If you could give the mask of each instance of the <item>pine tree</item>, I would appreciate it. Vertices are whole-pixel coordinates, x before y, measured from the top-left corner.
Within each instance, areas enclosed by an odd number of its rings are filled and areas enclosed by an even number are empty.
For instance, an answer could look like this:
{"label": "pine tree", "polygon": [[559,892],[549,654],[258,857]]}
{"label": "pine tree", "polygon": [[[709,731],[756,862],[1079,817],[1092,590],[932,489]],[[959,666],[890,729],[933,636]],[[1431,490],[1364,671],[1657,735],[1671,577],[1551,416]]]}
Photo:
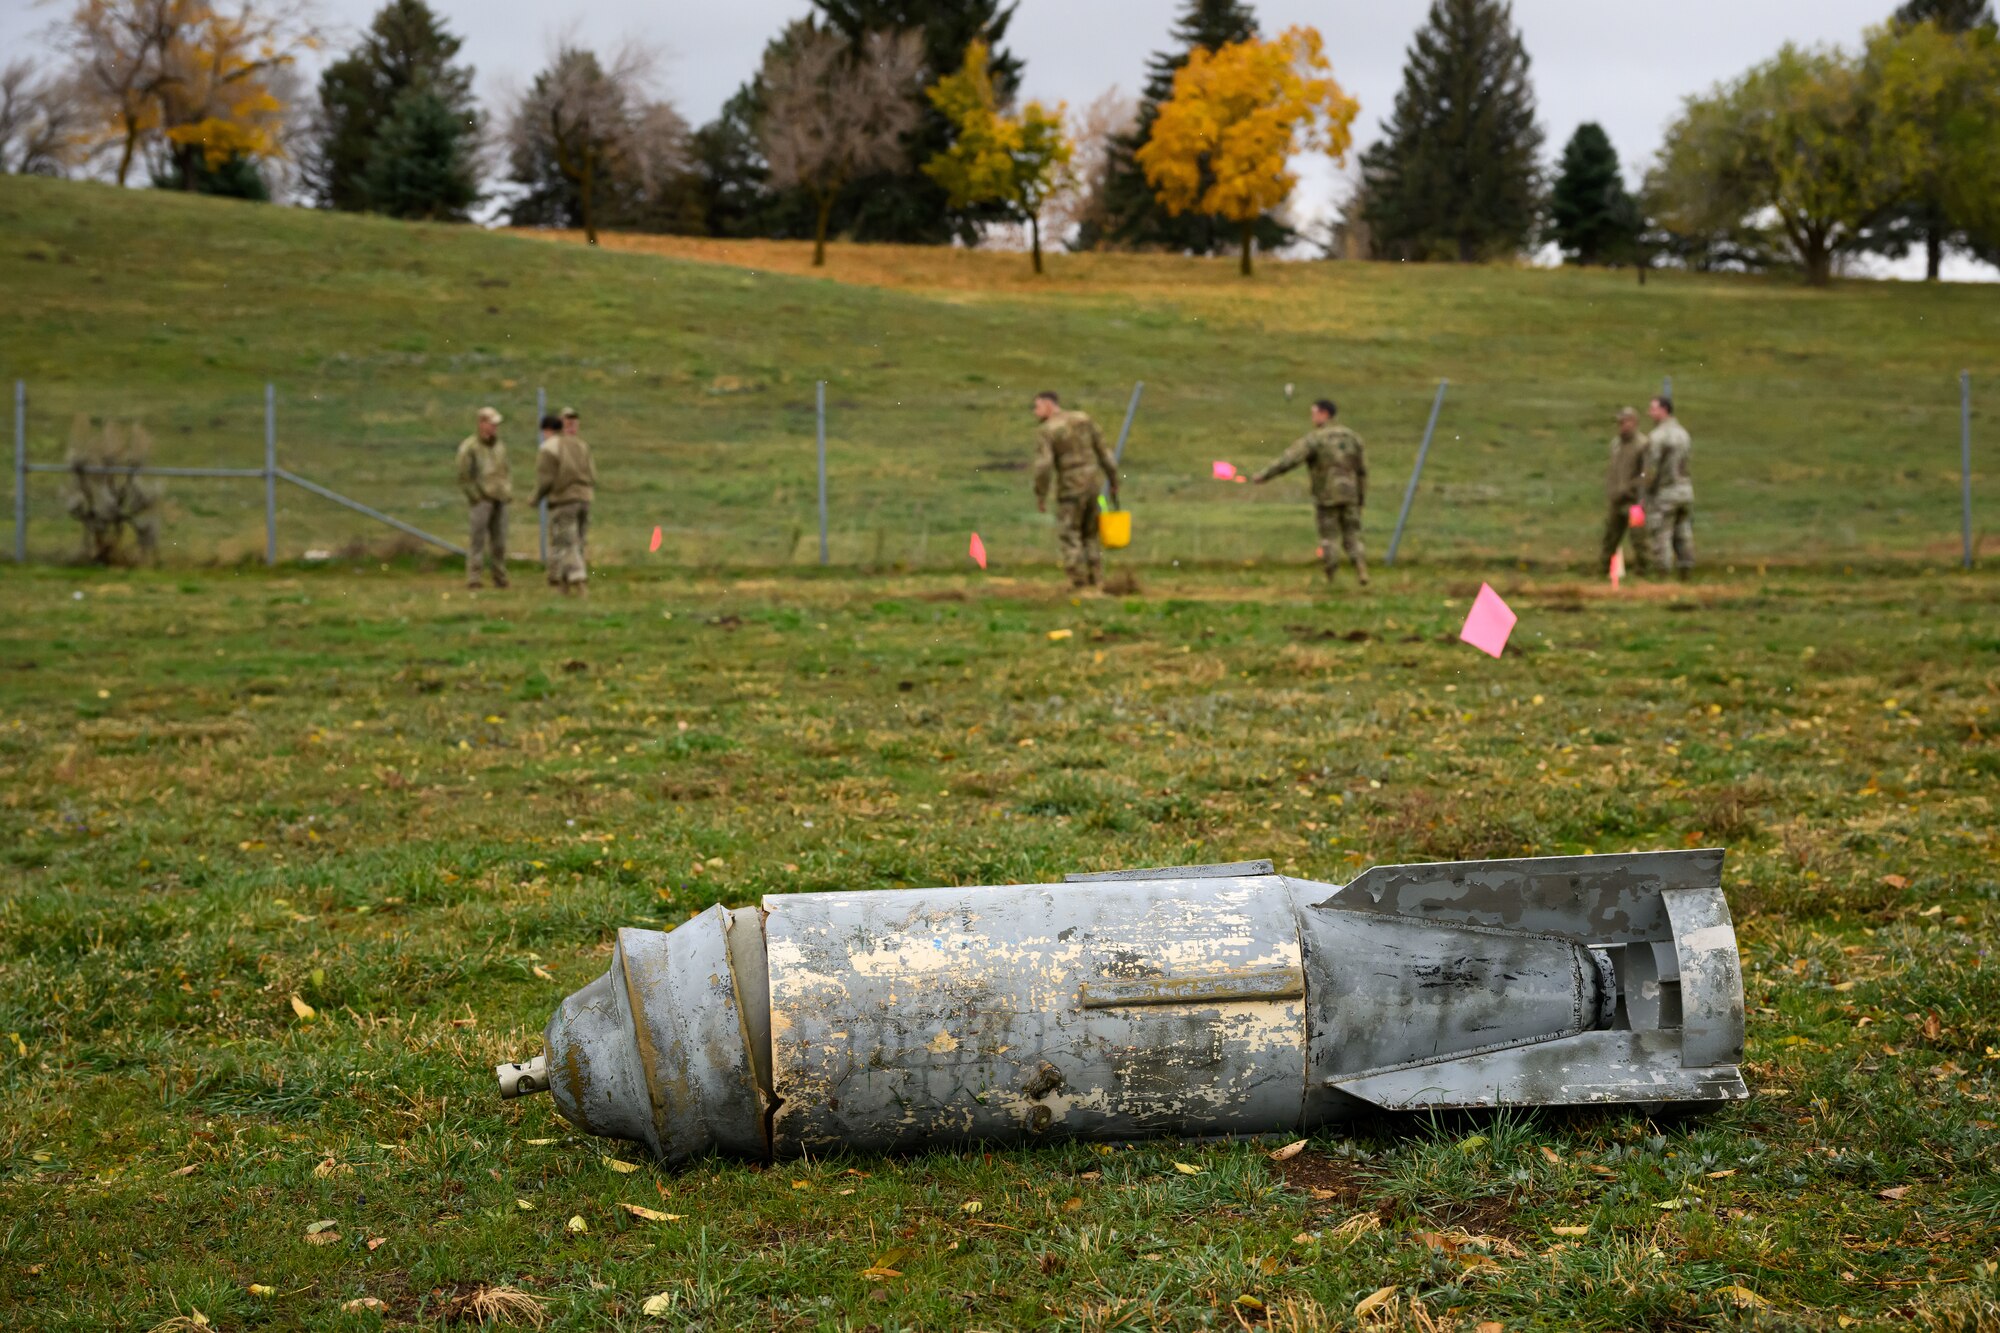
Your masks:
{"label": "pine tree", "polygon": [[1946,33],[1963,33],[1978,28],[1994,28],[1997,22],[1989,0],[1910,0],[1897,8],[1891,22],[1901,26],[1911,26],[1930,21]]}
{"label": "pine tree", "polygon": [[[953,135],[948,119],[913,90],[922,104],[919,124],[907,140],[909,166],[854,182],[834,216],[833,230],[864,240],[928,243],[975,239],[978,222],[1004,218],[1004,211],[993,207],[952,208],[945,190],[922,172],[921,164],[949,148]],[[1023,62],[1001,46],[1019,0],[813,0],[814,7],[850,42],[857,42],[869,31],[917,29],[923,33],[925,54],[924,87],[961,67],[967,47],[976,39],[987,43],[992,52],[990,69],[997,94],[1008,102],[1019,88]]]}
{"label": "pine tree", "polygon": [[[1237,248],[1241,228],[1225,220],[1190,214],[1175,218],[1159,203],[1135,156],[1148,140],[1161,103],[1171,96],[1174,77],[1194,49],[1212,50],[1258,36],[1256,15],[1244,0],[1186,0],[1183,12],[1171,31],[1176,47],[1153,54],[1134,130],[1115,141],[1106,172],[1102,221],[1086,229],[1077,242],[1084,249],[1104,244],[1202,254],[1227,253]],[[1290,239],[1289,229],[1269,217],[1257,227],[1256,241],[1270,249]]]}
{"label": "pine tree", "polygon": [[409,216],[462,218],[471,200],[449,206],[446,201],[463,196],[480,122],[471,91],[472,68],[451,63],[463,41],[448,31],[424,0],[389,0],[377,14],[359,45],[323,72],[319,88],[320,112],[306,166],[309,185],[320,206],[349,211],[384,211],[370,195],[368,184],[378,139],[397,112],[399,99],[412,90],[427,92],[445,108],[455,128],[456,149],[446,156],[464,165],[465,177],[432,178],[436,187],[423,198],[406,192],[417,183],[411,175],[382,166],[378,173],[403,181],[401,198]]}
{"label": "pine tree", "polygon": [[462,116],[431,88],[416,86],[403,92],[373,141],[362,182],[372,210],[395,217],[437,221],[460,219],[479,198]]}
{"label": "pine tree", "polygon": [[1641,222],[1638,206],[1625,185],[1616,150],[1603,128],[1589,121],[1578,128],[1564,149],[1559,175],[1551,193],[1548,234],[1572,264],[1594,265],[1619,263],[1634,259]]}
{"label": "pine tree", "polygon": [[1529,61],[1505,0],[1434,0],[1426,22],[1410,46],[1401,89],[1382,139],[1362,157],[1369,223],[1377,253],[1386,258],[1475,262],[1520,251],[1533,235],[1540,202],[1538,155],[1543,141],[1529,79]]}

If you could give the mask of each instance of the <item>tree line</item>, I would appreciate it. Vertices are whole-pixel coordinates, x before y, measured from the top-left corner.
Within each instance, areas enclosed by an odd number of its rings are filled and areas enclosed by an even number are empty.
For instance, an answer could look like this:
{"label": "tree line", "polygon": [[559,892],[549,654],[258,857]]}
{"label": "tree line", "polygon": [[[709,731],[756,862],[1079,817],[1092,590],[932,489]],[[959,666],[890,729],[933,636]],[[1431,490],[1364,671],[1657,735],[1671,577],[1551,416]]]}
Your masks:
{"label": "tree line", "polygon": [[1793,268],[1821,284],[1852,254],[1924,252],[1933,278],[1949,248],[2000,258],[2000,45],[1989,0],[1909,0],[1853,50],[1788,46],[1735,79],[1687,98],[1636,192],[1601,126],[1579,125],[1548,172],[1529,57],[1507,0],[1435,0],[1409,47],[1400,90],[1335,224],[1313,229],[1292,216],[1293,160],[1312,152],[1345,162],[1359,108],[1335,80],[1320,34],[1308,27],[1266,34],[1247,0],[1184,0],[1135,100],[1111,93],[1082,109],[1021,100],[1024,63],[1006,44],[1017,0],[822,0],[771,38],[756,68],[707,125],[692,126],[659,90],[654,58],[642,44],[599,51],[571,42],[491,114],[476,102],[460,39],[423,0],[390,0],[307,89],[299,63],[327,42],[306,0],[82,0],[53,28],[55,60],[16,59],[0,70],[0,170],[96,174],[131,183],[440,221],[464,221],[483,209],[516,225],[812,240],[822,263],[827,239],[976,244],[996,227],[1019,228],[1039,272],[1046,238],[1068,246],[1238,255],[1247,274],[1255,251],[1315,240],[1338,258],[1490,262],[1554,243],[1568,262],[1632,267]]}

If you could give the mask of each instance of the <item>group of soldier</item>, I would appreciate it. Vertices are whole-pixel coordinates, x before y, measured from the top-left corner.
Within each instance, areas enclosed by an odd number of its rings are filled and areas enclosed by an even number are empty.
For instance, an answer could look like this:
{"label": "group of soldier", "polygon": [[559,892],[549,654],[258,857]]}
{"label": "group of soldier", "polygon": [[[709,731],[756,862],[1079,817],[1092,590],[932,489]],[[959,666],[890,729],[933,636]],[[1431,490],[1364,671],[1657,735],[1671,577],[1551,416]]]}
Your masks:
{"label": "group of soldier", "polygon": [[[1629,550],[1628,565],[1636,573],[1674,569],[1685,579],[1693,571],[1691,441],[1674,414],[1672,399],[1662,394],[1648,405],[1654,428],[1643,433],[1635,409],[1621,409],[1611,449],[1601,561],[1608,566],[1623,544]],[[1099,519],[1106,500],[1114,510],[1119,504],[1118,466],[1095,422],[1085,412],[1064,409],[1055,391],[1036,396],[1032,410],[1039,424],[1033,483],[1038,511],[1055,504],[1055,526],[1061,559],[1073,589],[1099,590],[1104,573]],[[1248,480],[1260,485],[1303,465],[1309,473],[1322,567],[1328,582],[1335,580],[1345,555],[1362,587],[1370,583],[1361,528],[1368,481],[1365,447],[1358,433],[1337,422],[1337,404],[1323,397],[1310,406],[1311,429]],[[548,505],[547,580],[565,595],[582,595],[588,586],[587,538],[597,473],[575,407],[541,417],[533,506]],[[496,587],[507,588],[507,512],[514,495],[499,411],[485,406],[476,414],[476,430],[457,448],[457,478],[469,505],[467,587],[478,590],[489,573]]]}
{"label": "group of soldier", "polygon": [[[568,406],[558,415],[544,415],[539,422],[541,437],[535,460],[536,489],[530,506],[539,509],[546,501],[549,527],[545,571],[549,584],[565,595],[583,595],[588,588],[587,538],[596,477],[591,451],[580,432],[580,414]],[[508,587],[507,554],[508,509],[514,496],[505,443],[499,437],[502,415],[490,406],[478,409],[474,433],[458,445],[457,480],[468,502],[470,531],[466,565],[468,589],[479,589],[487,573],[497,588]]]}
{"label": "group of soldier", "polygon": [[[1691,440],[1675,416],[1671,398],[1663,394],[1650,402],[1653,431],[1640,432],[1637,412],[1629,407],[1619,412],[1607,486],[1609,512],[1603,542],[1602,564],[1608,568],[1621,543],[1629,543],[1634,573],[1675,569],[1684,580],[1693,569]],[[1102,549],[1099,537],[1100,494],[1117,508],[1119,484],[1116,464],[1092,418],[1080,411],[1062,409],[1057,393],[1043,391],[1033,402],[1039,426],[1033,486],[1039,510],[1046,512],[1052,491],[1056,506],[1056,532],[1064,568],[1074,589],[1098,589],[1102,578]],[[1309,471],[1321,563],[1327,581],[1335,580],[1345,555],[1363,588],[1369,583],[1362,527],[1368,477],[1364,442],[1356,432],[1337,422],[1337,404],[1323,397],[1310,406],[1311,429],[1248,481],[1261,485],[1302,465]]]}

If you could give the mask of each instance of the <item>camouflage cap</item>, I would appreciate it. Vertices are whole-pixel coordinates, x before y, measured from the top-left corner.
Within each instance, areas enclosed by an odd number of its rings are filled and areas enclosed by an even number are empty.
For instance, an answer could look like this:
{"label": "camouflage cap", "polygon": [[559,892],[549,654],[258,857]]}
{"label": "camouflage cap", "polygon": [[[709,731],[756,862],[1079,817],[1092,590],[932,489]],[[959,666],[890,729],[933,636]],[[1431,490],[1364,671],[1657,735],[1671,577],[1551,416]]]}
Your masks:
{"label": "camouflage cap", "polygon": [[575,407],[566,405],[561,410],[559,415],[563,418],[572,419],[580,419],[580,413]]}
{"label": "camouflage cap", "polygon": [[476,414],[477,421],[499,425],[504,419],[497,410],[490,406],[482,406]]}
{"label": "camouflage cap", "polygon": [[1617,414],[1617,420],[1636,419],[1639,415],[1636,409],[1630,406],[1625,406],[1620,409]]}

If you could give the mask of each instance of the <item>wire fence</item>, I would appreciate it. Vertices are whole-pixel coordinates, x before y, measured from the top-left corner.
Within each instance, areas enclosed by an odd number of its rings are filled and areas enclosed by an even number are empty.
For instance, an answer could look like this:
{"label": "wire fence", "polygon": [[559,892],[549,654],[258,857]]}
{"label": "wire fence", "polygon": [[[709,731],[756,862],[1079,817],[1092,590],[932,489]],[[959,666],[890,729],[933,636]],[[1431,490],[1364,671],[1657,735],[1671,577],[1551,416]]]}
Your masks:
{"label": "wire fence", "polygon": [[[47,562],[76,558],[76,526],[63,512],[65,450],[74,421],[141,420],[156,442],[149,470],[170,480],[161,503],[161,559],[175,565],[334,558],[424,548],[449,556],[466,538],[452,455],[484,402],[503,412],[517,491],[511,546],[517,560],[540,554],[531,495],[536,418],[549,407],[580,406],[601,477],[592,522],[594,561],[691,567],[936,568],[964,564],[970,534],[979,532],[995,569],[1052,565],[1054,536],[1032,500],[1033,423],[1022,388],[985,383],[905,401],[866,397],[837,383],[780,383],[738,393],[726,382],[667,403],[641,386],[583,383],[572,393],[507,380],[476,401],[456,387],[375,389],[349,384],[218,391],[189,385],[137,396],[78,384],[16,385],[13,553]],[[1970,373],[1928,398],[1888,403],[1843,397],[1837,385],[1802,400],[1793,423],[1801,438],[1831,442],[1809,454],[1769,440],[1770,403],[1742,381],[1681,376],[1681,416],[1695,436],[1697,546],[1706,561],[1904,559],[1971,561],[1981,540],[1974,505],[1981,471]],[[1466,377],[1361,387],[1342,397],[1341,418],[1369,441],[1369,548],[1383,553],[1400,528],[1399,562],[1499,559],[1594,564],[1605,508],[1602,483],[1613,404],[1598,384],[1493,384]],[[1307,394],[1274,392],[1254,423],[1204,385],[1086,383],[1065,388],[1065,402],[1092,410],[1109,440],[1124,437],[1123,497],[1135,516],[1134,544],[1120,559],[1147,565],[1308,561],[1317,543],[1303,471],[1261,488],[1215,480],[1215,460],[1250,473],[1306,428]]]}

